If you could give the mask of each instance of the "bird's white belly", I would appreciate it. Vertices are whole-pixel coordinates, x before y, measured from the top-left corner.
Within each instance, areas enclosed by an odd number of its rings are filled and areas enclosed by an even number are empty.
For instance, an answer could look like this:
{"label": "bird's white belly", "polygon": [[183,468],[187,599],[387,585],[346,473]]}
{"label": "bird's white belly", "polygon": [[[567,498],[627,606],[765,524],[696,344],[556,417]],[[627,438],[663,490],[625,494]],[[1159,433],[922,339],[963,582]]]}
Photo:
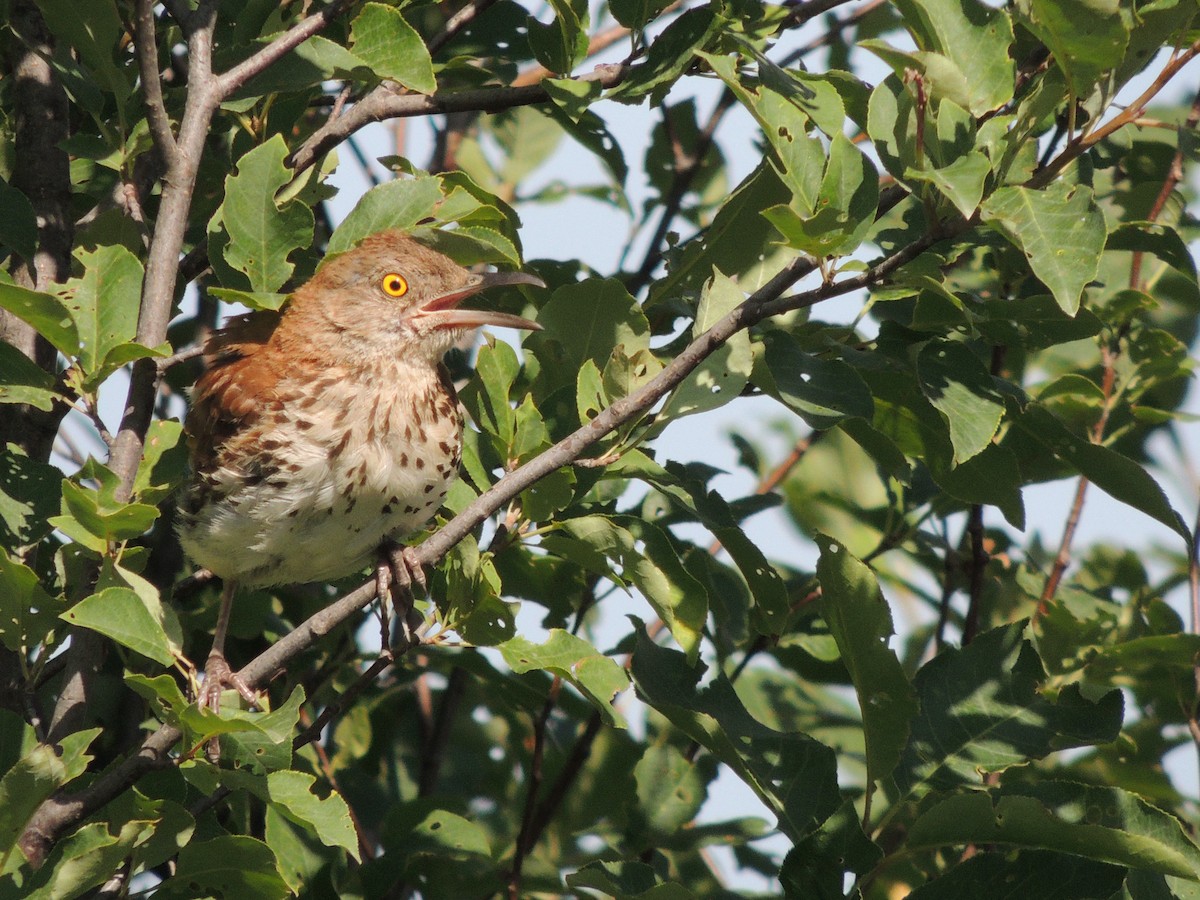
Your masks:
{"label": "bird's white belly", "polygon": [[457,413],[414,420],[410,403],[370,404],[344,391],[333,391],[323,402],[293,414],[259,437],[278,447],[272,465],[279,467],[266,478],[248,480],[244,472],[222,470],[217,474],[218,490],[229,491],[222,502],[206,504],[180,533],[184,548],[195,561],[225,579],[251,586],[330,581],[366,568],[386,540],[402,538],[421,527],[435,514],[456,474],[460,436]]}

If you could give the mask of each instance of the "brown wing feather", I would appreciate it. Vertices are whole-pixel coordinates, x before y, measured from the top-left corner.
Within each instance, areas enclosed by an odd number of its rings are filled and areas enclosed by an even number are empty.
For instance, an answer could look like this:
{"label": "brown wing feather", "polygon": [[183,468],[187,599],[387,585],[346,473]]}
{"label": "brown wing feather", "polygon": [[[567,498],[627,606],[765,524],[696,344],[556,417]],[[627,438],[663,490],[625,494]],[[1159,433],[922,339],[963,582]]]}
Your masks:
{"label": "brown wing feather", "polygon": [[240,433],[253,426],[261,416],[278,406],[276,388],[283,373],[277,370],[268,347],[282,317],[279,313],[262,311],[231,318],[224,328],[214,333],[207,344],[205,357],[210,367],[197,381],[192,394],[193,401],[185,425],[194,473],[201,478],[220,464],[221,451]]}

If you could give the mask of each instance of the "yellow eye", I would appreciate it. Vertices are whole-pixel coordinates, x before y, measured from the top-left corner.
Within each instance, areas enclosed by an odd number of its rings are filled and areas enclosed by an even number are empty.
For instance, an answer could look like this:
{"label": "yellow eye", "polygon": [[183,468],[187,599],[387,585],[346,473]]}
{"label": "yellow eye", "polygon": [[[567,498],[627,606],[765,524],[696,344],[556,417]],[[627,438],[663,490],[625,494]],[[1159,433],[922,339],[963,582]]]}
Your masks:
{"label": "yellow eye", "polygon": [[397,273],[389,273],[384,276],[381,282],[381,286],[384,292],[390,296],[398,298],[407,293],[408,289],[408,282],[403,276]]}

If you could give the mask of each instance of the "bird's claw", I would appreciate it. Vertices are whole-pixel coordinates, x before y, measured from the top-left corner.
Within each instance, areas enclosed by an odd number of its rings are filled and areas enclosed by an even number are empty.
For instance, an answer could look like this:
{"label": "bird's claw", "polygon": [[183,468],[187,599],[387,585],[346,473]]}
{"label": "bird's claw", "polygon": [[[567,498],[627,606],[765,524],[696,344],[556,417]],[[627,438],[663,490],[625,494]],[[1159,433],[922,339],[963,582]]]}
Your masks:
{"label": "bird's claw", "polygon": [[383,634],[383,647],[388,647],[390,643],[390,627],[387,617],[386,605],[388,597],[399,614],[403,644],[408,647],[418,642],[416,631],[423,620],[413,607],[414,592],[413,585],[418,585],[423,596],[428,593],[428,586],[423,567],[417,556],[414,548],[392,543],[381,548],[381,558],[376,569],[376,589],[380,599]]}
{"label": "bird's claw", "polygon": [[[204,679],[199,691],[197,704],[200,709],[207,709],[219,714],[222,692],[228,688],[234,688],[251,708],[257,708],[259,704],[258,696],[238,673],[234,672],[221,652],[215,649],[209,655],[204,668]],[[220,762],[220,748],[219,737],[213,737],[206,743],[205,752],[208,759],[213,765]]]}
{"label": "bird's claw", "polygon": [[208,709],[214,712],[219,712],[221,695],[224,690],[230,688],[236,689],[249,706],[257,708],[259,701],[257,693],[235,672],[231,669],[222,652],[213,650],[207,659],[204,670],[204,679],[198,700],[198,704],[201,709]]}

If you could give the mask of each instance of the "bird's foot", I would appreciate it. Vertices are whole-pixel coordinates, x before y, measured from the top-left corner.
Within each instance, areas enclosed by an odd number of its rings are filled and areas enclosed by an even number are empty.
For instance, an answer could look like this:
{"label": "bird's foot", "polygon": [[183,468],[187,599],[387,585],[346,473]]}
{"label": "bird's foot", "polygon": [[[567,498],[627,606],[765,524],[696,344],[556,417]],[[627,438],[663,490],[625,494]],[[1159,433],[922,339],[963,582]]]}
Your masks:
{"label": "bird's foot", "polygon": [[[200,688],[197,704],[200,709],[207,709],[219,714],[222,691],[228,688],[235,688],[250,707],[255,708],[259,703],[257,695],[236,672],[231,669],[222,652],[214,648],[210,653],[205,665],[203,683]],[[214,765],[219,764],[221,752],[219,735],[207,741],[204,749],[206,757]]]}
{"label": "bird's foot", "polygon": [[238,674],[232,670],[222,652],[214,649],[209,655],[204,668],[204,679],[198,700],[198,706],[202,709],[209,709],[214,712],[219,712],[221,695],[224,690],[230,688],[236,689],[249,706],[257,708],[259,701],[257,695]]}
{"label": "bird's foot", "polygon": [[403,646],[410,646],[420,641],[416,632],[423,620],[413,606],[413,584],[418,585],[422,594],[428,594],[427,578],[413,548],[389,542],[380,549],[380,559],[376,569],[376,586],[380,604],[382,624],[382,644],[384,648],[390,647],[391,637],[386,607],[389,596],[398,615]]}

